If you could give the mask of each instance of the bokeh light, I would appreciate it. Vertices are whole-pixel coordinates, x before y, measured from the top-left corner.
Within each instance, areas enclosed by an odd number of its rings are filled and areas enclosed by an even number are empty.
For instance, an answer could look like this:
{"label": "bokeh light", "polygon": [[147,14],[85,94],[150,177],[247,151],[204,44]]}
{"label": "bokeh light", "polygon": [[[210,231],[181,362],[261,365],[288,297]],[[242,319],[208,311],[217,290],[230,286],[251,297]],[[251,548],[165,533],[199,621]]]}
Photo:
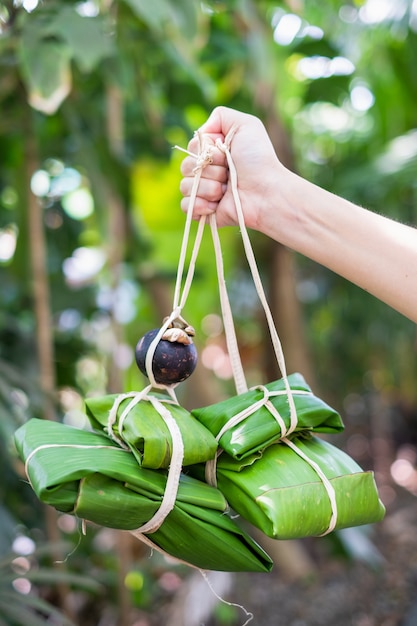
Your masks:
{"label": "bokeh light", "polygon": [[74,287],[83,285],[90,282],[100,271],[103,267],[106,261],[106,255],[102,249],[90,247],[80,247],[73,251],[72,256],[64,260],[63,265],[63,271],[68,284]]}
{"label": "bokeh light", "polygon": [[375,101],[375,97],[369,88],[361,84],[359,84],[352,87],[350,94],[351,103],[354,109],[358,111],[366,111],[370,109],[373,105]]}
{"label": "bokeh light", "polygon": [[64,195],[62,199],[62,205],[68,216],[76,220],[83,220],[91,216],[94,211],[94,203],[92,195],[88,189],[81,187]]}
{"label": "bokeh light", "polygon": [[6,263],[10,261],[13,257],[15,253],[17,242],[17,229],[15,225],[10,225],[0,230],[0,263]]}

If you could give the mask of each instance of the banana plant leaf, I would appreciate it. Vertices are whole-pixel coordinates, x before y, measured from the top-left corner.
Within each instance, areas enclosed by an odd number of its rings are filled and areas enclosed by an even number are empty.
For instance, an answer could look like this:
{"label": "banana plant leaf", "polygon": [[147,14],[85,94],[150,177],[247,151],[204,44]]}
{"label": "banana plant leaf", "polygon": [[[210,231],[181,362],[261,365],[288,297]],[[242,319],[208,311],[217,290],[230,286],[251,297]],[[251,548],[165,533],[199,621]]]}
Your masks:
{"label": "banana plant leaf", "polygon": [[[136,458],[137,462],[146,468],[156,469],[169,467],[172,450],[172,439],[168,427],[155,407],[146,397],[135,404],[123,419],[122,432],[119,432],[120,418],[133,398],[129,397],[120,402],[114,422],[111,426],[113,437],[127,444]],[[178,425],[184,444],[184,455],[183,462],[184,466],[207,461],[215,456],[217,448],[217,443],[214,436],[185,409],[171,400],[167,395],[152,393],[154,397],[168,409]],[[107,395],[85,399],[86,413],[93,428],[107,433],[110,412],[118,395]]]}
{"label": "banana plant leaf", "polygon": [[[280,424],[262,402],[265,395],[264,389],[271,393],[269,399],[288,429],[290,422],[290,409],[283,379],[266,384],[262,389],[256,388],[213,405],[192,410],[192,414],[217,437],[221,448],[236,459],[242,459],[279,440],[282,435]],[[298,423],[294,433],[306,432],[337,433],[342,431],[344,426],[340,415],[323,401],[314,395],[301,374],[295,373],[287,377],[291,388],[294,392],[293,396],[298,418]],[[229,428],[225,427],[230,420],[255,405],[255,410],[241,421]],[[222,429],[226,430],[219,438]]]}
{"label": "banana plant leaf", "polygon": [[[290,539],[325,534],[329,528],[332,511],[329,495],[321,478],[312,466],[284,442],[280,442],[243,460],[237,460],[222,452],[217,463],[217,485],[235,511],[269,536],[276,539]],[[318,465],[334,490],[337,507],[336,529],[378,522],[384,517],[385,509],[379,498],[372,471],[365,472],[347,454],[325,441],[311,435],[292,439],[291,443]]]}
{"label": "banana plant leaf", "polygon": [[[74,428],[58,423],[33,418],[18,429],[15,435],[16,448],[25,465],[30,484],[40,500],[59,510],[110,528],[135,531],[150,519],[158,509],[162,500],[167,479],[167,471],[147,469],[139,465],[131,452],[120,447],[106,435]],[[219,490],[182,473],[175,505],[158,530],[147,536],[155,547],[197,568],[230,571],[250,571],[267,572],[272,568],[272,561],[262,548],[226,514],[227,502]]]}

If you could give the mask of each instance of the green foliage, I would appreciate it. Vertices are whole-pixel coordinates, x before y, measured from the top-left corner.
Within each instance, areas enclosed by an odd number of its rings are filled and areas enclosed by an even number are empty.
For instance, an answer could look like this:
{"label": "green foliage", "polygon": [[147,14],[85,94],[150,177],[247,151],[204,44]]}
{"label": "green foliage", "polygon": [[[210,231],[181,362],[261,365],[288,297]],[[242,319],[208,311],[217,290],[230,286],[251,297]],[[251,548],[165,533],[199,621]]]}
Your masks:
{"label": "green foliage", "polygon": [[[417,46],[415,2],[401,2],[397,12],[370,19],[365,0],[342,5],[334,0],[312,0],[290,10],[288,2],[242,0],[197,2],[165,0],[117,0],[112,3],[55,1],[39,3],[30,11],[23,2],[5,1],[0,7],[0,278],[2,293],[0,324],[0,468],[5,478],[0,489],[6,512],[0,526],[10,529],[2,549],[6,553],[16,522],[46,539],[42,511],[29,495],[10,440],[15,428],[34,415],[41,416],[45,398],[40,390],[30,245],[38,246],[28,222],[29,185],[33,173],[43,171],[46,187],[35,196],[43,211],[47,268],[58,393],[56,399],[59,420],[78,425],[84,395],[105,393],[112,383],[111,364],[121,366],[120,387],[138,388],[143,381],[132,361],[132,350],[138,338],[168,315],[185,217],[179,209],[180,153],[172,150],[176,144],[185,148],[190,137],[217,103],[232,106],[282,123],[294,155],[294,167],[311,180],[358,203],[412,224],[417,222],[416,150]],[[350,284],[306,259],[297,257],[297,286],[310,351],[321,390],[340,409],[352,392],[366,399],[374,390],[411,408],[416,406],[415,328],[411,323]],[[263,367],[262,329],[238,234],[233,228],[221,232],[229,289],[246,367],[257,374]],[[187,320],[196,327],[200,354],[209,343],[222,347],[222,337],[207,329],[206,315],[220,312],[210,234],[204,237],[186,312]],[[92,195],[93,212],[79,218],[67,210],[69,193],[82,189]],[[263,278],[269,278],[269,260],[261,240],[253,234]],[[80,569],[90,570],[92,544],[88,542],[76,553]],[[280,40],[279,26],[283,17],[298,25],[291,40]],[[98,558],[96,567],[109,570],[107,584],[115,586],[115,561]],[[224,394],[233,384],[213,376],[213,387]],[[67,170],[78,173],[79,183],[68,189]]]}
{"label": "green foliage", "polygon": [[71,70],[70,63],[72,58],[83,72],[91,72],[98,65],[100,61],[115,52],[110,33],[110,23],[107,17],[98,16],[87,19],[78,14],[75,6],[53,4],[37,11],[31,16],[20,13],[21,30],[18,51],[22,76],[25,82],[30,102],[34,108],[47,113],[54,113],[71,89]]}
{"label": "green foliage", "polygon": [[12,626],[25,626],[29,624],[36,626],[43,626],[47,620],[58,620],[62,626],[74,626],[74,622],[66,617],[49,602],[32,591],[32,584],[54,586],[64,583],[94,594],[98,593],[101,585],[88,576],[58,571],[54,568],[47,567],[41,563],[42,558],[56,550],[56,546],[50,546],[46,545],[34,551],[28,556],[21,556],[15,553],[5,555],[0,560],[0,622]]}
{"label": "green foliage", "polygon": [[180,32],[187,38],[193,37],[196,33],[199,9],[196,3],[190,3],[185,0],[181,0],[175,4],[167,0],[157,0],[150,5],[146,0],[124,0],[130,6],[136,15],[143,20],[146,25],[152,30],[164,37],[166,27],[173,27],[172,32],[174,37]]}

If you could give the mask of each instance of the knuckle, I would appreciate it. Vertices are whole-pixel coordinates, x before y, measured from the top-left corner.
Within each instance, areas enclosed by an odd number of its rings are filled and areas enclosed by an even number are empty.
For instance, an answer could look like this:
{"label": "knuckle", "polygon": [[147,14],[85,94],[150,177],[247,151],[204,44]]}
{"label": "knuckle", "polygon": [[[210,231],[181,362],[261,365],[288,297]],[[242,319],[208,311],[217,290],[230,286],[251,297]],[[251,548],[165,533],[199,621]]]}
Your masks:
{"label": "knuckle", "polygon": [[207,190],[205,194],[205,198],[210,202],[216,202],[220,199],[222,194],[221,185],[218,181],[215,181],[211,180],[209,185],[207,186]]}

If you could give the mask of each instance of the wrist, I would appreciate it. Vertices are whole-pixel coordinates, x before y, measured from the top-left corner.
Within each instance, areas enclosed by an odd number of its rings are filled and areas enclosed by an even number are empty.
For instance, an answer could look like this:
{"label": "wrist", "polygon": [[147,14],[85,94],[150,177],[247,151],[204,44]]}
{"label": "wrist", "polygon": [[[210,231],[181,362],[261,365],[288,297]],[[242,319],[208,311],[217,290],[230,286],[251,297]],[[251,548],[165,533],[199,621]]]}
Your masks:
{"label": "wrist", "polygon": [[300,196],[300,178],[295,174],[286,168],[277,160],[276,164],[269,169],[269,173],[262,186],[257,214],[257,221],[254,228],[266,235],[287,246],[296,248],[296,239],[303,219],[302,214],[305,204]]}

